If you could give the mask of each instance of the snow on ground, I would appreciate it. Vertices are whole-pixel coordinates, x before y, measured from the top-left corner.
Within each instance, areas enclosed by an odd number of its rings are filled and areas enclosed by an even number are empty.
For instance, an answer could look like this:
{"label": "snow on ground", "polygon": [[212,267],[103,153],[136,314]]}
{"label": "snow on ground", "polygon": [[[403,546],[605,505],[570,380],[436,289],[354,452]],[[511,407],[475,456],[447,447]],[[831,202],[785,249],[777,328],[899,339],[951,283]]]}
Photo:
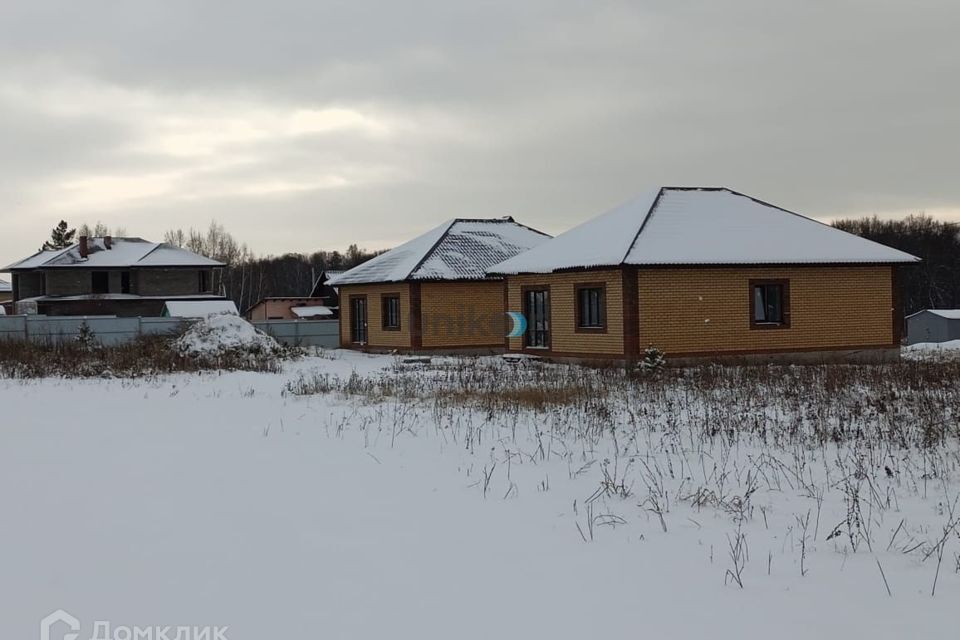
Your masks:
{"label": "snow on ground", "polygon": [[[839,552],[843,541],[822,541],[843,513],[844,504],[826,499],[818,538],[806,559],[806,576],[800,575],[800,526],[791,520],[812,502],[797,489],[770,490],[764,482],[755,499],[759,512],[742,525],[750,546],[741,589],[724,579],[737,526],[722,510],[675,505],[664,515],[668,532],[636,497],[596,499],[597,516],[622,517],[621,526],[598,525],[589,539],[586,500],[596,492],[611,443],[546,442],[554,457],[502,456],[511,446],[508,427],[489,424],[482,413],[465,411],[459,426],[398,400],[370,404],[331,394],[297,397],[284,392],[287,382],[300,376],[390,376],[402,364],[390,357],[336,352],[292,363],[282,375],[238,372],[135,380],[0,381],[0,403],[5,415],[0,432],[0,638],[36,638],[38,620],[61,608],[83,621],[82,638],[90,638],[95,620],[130,626],[229,625],[230,640],[305,638],[754,638],[949,638],[955,631],[960,583],[951,553],[943,563],[936,597],[929,596],[934,566],[908,554],[885,548],[900,519],[910,519],[910,535],[936,537],[945,507],[933,480],[924,497],[902,486],[873,551]],[[541,416],[518,423],[516,441],[531,452],[526,434],[557,416]],[[596,463],[577,470],[555,451],[576,446]],[[880,560],[894,596],[888,596],[876,561]],[[618,443],[642,450],[661,435],[645,443]],[[729,451],[739,459],[751,451]],[[953,481],[942,489],[957,494]]]}
{"label": "snow on ground", "polygon": [[904,359],[924,361],[922,360],[953,359],[960,358],[960,340],[955,340],[937,343],[917,343],[904,347],[903,352]]}

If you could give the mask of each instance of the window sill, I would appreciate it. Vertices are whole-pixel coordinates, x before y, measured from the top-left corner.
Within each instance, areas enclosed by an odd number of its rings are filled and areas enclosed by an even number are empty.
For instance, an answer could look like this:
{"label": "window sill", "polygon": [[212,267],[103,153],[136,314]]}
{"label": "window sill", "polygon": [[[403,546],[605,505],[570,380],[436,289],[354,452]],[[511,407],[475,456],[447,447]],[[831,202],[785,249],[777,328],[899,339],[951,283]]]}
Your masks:
{"label": "window sill", "polygon": [[789,323],[762,323],[752,322],[751,325],[751,329],[764,330],[789,329],[790,327]]}
{"label": "window sill", "polygon": [[596,326],[588,327],[578,326],[574,329],[576,333],[587,333],[600,334],[607,333],[607,326]]}

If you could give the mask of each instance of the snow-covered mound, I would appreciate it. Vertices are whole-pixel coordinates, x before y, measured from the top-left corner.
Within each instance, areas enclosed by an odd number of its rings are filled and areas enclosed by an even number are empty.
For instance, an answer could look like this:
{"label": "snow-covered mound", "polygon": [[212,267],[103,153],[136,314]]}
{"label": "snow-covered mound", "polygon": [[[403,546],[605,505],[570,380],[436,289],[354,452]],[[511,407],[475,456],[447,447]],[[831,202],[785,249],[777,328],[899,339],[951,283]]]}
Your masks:
{"label": "snow-covered mound", "polygon": [[936,343],[918,343],[903,347],[902,354],[905,359],[916,360],[935,359],[940,358],[949,359],[960,358],[960,339],[951,341]]}
{"label": "snow-covered mound", "polygon": [[182,354],[195,357],[217,357],[229,354],[243,354],[273,356],[280,355],[284,349],[274,339],[256,328],[244,319],[232,314],[212,314],[192,325],[176,342],[176,348]]}

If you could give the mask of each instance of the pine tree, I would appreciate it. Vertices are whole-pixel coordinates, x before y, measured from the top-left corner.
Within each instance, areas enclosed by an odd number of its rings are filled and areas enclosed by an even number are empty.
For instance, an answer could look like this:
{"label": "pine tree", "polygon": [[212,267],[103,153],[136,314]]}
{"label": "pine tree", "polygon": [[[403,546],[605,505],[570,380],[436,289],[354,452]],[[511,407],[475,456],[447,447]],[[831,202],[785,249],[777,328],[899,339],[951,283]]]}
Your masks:
{"label": "pine tree", "polygon": [[56,250],[65,248],[71,245],[76,234],[76,229],[70,229],[66,221],[61,220],[57,226],[52,229],[50,240],[43,244],[42,250]]}

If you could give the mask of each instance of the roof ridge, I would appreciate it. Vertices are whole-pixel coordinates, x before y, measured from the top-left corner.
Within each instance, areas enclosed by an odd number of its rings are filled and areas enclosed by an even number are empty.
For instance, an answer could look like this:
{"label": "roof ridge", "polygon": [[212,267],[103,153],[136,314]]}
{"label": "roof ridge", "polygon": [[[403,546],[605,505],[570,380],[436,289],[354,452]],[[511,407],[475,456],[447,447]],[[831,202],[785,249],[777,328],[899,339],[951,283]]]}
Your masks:
{"label": "roof ridge", "polygon": [[454,218],[449,220],[446,227],[433,244],[423,255],[419,261],[414,265],[404,277],[403,280],[410,279],[413,275],[426,261],[436,250],[440,244],[447,236],[452,228],[457,222],[462,221],[461,219]]}
{"label": "roof ridge", "polygon": [[453,223],[464,222],[479,222],[502,223],[509,223],[528,230],[548,238],[553,238],[554,236],[540,230],[516,221],[510,214],[502,217],[492,218],[455,218]]}
{"label": "roof ridge", "polygon": [[648,221],[652,216],[660,200],[665,189],[670,189],[667,187],[660,187],[655,198],[653,200],[647,211],[645,216],[625,253],[617,265],[621,265],[625,264],[627,259],[634,247],[645,227]]}
{"label": "roof ridge", "polygon": [[168,245],[165,241],[161,243],[154,243],[155,246],[144,254],[136,260],[137,263],[141,262],[149,256],[156,251],[162,246],[169,246],[173,249],[172,245]]}

